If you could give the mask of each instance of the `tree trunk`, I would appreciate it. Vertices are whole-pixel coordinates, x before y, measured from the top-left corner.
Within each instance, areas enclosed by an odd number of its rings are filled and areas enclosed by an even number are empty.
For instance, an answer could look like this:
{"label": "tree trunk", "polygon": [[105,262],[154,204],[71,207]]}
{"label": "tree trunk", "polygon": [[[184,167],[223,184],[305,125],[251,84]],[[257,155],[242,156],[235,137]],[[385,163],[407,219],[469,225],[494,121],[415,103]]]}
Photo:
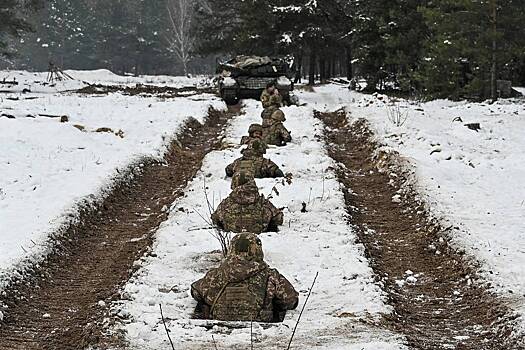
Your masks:
{"label": "tree trunk", "polygon": [[303,60],[302,51],[298,56],[296,60],[296,71],[294,81],[294,83],[301,83],[302,72],[303,64]]}
{"label": "tree trunk", "polygon": [[348,80],[352,80],[354,76],[353,76],[352,51],[351,45],[348,45],[346,48],[346,70],[347,78]]}
{"label": "tree trunk", "polygon": [[309,81],[308,85],[313,85],[315,84],[316,64],[316,51],[314,45],[311,45],[310,49],[309,68]]}
{"label": "tree trunk", "polygon": [[496,0],[490,0],[491,11],[492,15],[492,62],[491,71],[491,97],[492,101],[496,101],[498,99],[497,82],[497,7]]}
{"label": "tree trunk", "polygon": [[325,57],[321,56],[319,59],[319,66],[320,80],[321,84],[327,83],[326,82],[326,61]]}

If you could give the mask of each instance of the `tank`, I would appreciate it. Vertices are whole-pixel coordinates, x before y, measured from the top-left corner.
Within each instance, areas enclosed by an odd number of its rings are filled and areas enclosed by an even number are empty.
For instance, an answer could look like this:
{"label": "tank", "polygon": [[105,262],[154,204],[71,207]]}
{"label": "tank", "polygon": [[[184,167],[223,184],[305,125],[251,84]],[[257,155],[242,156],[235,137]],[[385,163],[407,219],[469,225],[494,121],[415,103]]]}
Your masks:
{"label": "tank", "polygon": [[217,73],[219,76],[219,92],[221,97],[228,104],[237,104],[240,99],[250,98],[259,99],[263,91],[269,82],[275,82],[285,102],[290,103],[290,93],[294,87],[293,80],[295,76],[291,59],[274,57],[246,56],[238,56],[233,59],[218,64]]}

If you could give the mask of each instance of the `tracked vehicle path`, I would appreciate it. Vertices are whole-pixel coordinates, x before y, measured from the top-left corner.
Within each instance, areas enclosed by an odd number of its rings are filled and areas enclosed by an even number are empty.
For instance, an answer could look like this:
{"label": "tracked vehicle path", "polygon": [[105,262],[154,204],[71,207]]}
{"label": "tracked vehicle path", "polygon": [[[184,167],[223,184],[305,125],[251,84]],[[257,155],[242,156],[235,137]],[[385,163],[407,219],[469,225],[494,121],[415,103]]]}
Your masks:
{"label": "tracked vehicle path", "polygon": [[0,298],[8,307],[3,321],[0,325],[0,349],[32,350],[41,349],[83,349],[89,346],[104,348],[120,343],[118,337],[105,335],[105,331],[111,322],[106,305],[114,298],[118,298],[119,288],[128,280],[134,269],[134,262],[147,252],[153,241],[153,234],[158,226],[168,218],[167,209],[176,198],[184,195],[183,189],[200,168],[205,154],[219,147],[225,124],[238,109],[227,113],[211,110],[204,126],[194,120],[187,123],[165,158],[165,162],[145,161],[142,172],[131,183],[117,186],[97,210],[83,213],[79,224],[71,226],[57,245],[56,250],[45,263],[35,269],[33,275],[8,289],[6,296]]}
{"label": "tracked vehicle path", "polygon": [[512,326],[512,318],[507,308],[476,279],[476,272],[472,262],[446,244],[445,231],[437,225],[430,225],[427,215],[421,205],[416,204],[413,193],[405,196],[402,201],[397,200],[403,177],[400,173],[394,175],[388,171],[379,172],[373,157],[377,147],[373,140],[373,135],[365,120],[360,120],[349,126],[344,112],[326,113],[315,113],[326,124],[325,138],[330,156],[339,163],[343,165],[338,173],[339,179],[346,189],[345,197],[351,217],[372,266],[388,296],[388,301],[395,311],[386,321],[387,325],[407,338],[409,346],[415,349],[451,349],[474,350],[523,349],[523,339],[516,339]]}

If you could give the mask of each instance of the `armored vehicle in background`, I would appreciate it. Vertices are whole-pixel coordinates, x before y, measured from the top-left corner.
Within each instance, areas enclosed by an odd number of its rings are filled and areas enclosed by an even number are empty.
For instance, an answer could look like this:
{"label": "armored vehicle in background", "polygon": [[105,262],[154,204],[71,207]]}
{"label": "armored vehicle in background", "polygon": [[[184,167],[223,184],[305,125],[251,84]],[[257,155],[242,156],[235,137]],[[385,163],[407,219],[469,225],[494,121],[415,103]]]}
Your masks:
{"label": "armored vehicle in background", "polygon": [[240,99],[247,98],[252,98],[259,99],[263,91],[269,82],[275,82],[285,102],[290,103],[290,92],[294,89],[293,81],[295,74],[289,62],[282,58],[276,58],[253,56],[237,56],[237,57],[224,63],[220,63],[217,68],[217,74],[219,74],[219,89],[220,95],[227,104],[236,104]]}

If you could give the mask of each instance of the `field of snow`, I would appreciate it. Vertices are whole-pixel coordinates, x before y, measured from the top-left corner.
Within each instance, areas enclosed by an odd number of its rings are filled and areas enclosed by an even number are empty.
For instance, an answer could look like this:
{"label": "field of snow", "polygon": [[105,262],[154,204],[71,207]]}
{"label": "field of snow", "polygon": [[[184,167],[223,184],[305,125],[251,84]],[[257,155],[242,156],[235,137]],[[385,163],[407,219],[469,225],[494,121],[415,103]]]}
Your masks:
{"label": "field of snow", "polygon": [[[300,293],[301,306],[316,273],[319,277],[291,348],[369,350],[404,349],[401,339],[375,325],[383,313],[388,313],[389,309],[383,302],[383,295],[379,287],[375,284],[361,245],[356,242],[356,234],[347,226],[344,198],[336,178],[329,168],[333,165],[317,135],[321,134],[321,126],[313,116],[313,110],[308,107],[286,107],[287,125],[295,138],[292,143],[282,148],[271,148],[267,156],[278,164],[282,170],[293,174],[293,185],[276,185],[280,195],[271,199],[276,206],[285,208],[285,224],[278,233],[261,234],[266,261],[288,278]],[[177,349],[215,349],[211,336],[216,339],[218,349],[247,349],[250,345],[250,326],[234,330],[216,326],[208,331],[204,327],[208,322],[190,319],[196,304],[189,294],[190,284],[203,276],[208,269],[218,263],[220,256],[216,251],[221,247],[206,228],[208,226],[201,216],[209,216],[203,187],[208,186],[208,196],[215,206],[230,192],[230,179],[225,178],[224,167],[240,155],[238,143],[251,123],[260,121],[261,105],[254,101],[246,101],[246,115],[238,117],[231,123],[227,140],[232,147],[208,155],[200,172],[185,192],[187,196],[173,204],[170,217],[157,232],[152,256],[143,258],[140,270],[124,289],[125,300],[114,306],[114,311],[125,319],[123,326],[132,349],[168,349],[169,345],[160,317],[159,304],[163,306],[165,316]],[[266,329],[254,324],[255,349],[285,349],[301,308],[288,313],[284,323]],[[257,180],[262,193],[268,195],[277,181],[273,179]],[[307,203],[308,213],[300,213],[302,201]]]}
{"label": "field of snow", "polygon": [[[120,169],[124,169],[144,156],[162,156],[169,141],[187,118],[193,117],[202,122],[210,105],[220,108],[225,108],[223,103],[211,95],[197,96],[190,98],[162,99],[116,94],[96,96],[83,96],[72,93],[58,93],[74,88],[78,81],[59,83],[54,87],[43,87],[34,81],[43,78],[46,73],[0,72],[0,79],[7,78],[25,82],[8,93],[0,93],[0,114],[8,114],[16,119],[0,117],[0,234],[0,277],[4,276],[18,264],[45,252],[47,236],[76,214],[76,204],[86,199],[90,201],[96,200],[110,184]],[[117,76],[106,71],[70,72],[92,82],[111,83],[118,80],[125,81],[131,78]],[[56,118],[40,117],[32,118],[26,116],[39,114],[68,116],[69,122],[62,123]],[[170,83],[184,85],[190,83],[186,78],[165,79]],[[15,92],[23,86],[30,86],[33,92],[22,94]],[[101,128],[110,128],[102,132],[95,132]],[[0,278],[0,286],[8,279]],[[149,80],[160,82],[162,78]],[[151,83],[147,78],[143,83]],[[20,98],[15,101],[7,98]]]}
{"label": "field of snow", "polygon": [[65,91],[82,88],[89,84],[117,85],[130,86],[137,84],[142,84],[162,86],[167,86],[175,88],[204,86],[210,84],[210,80],[206,77],[202,76],[196,77],[172,76],[125,76],[117,75],[106,69],[99,69],[101,70],[86,71],[68,70],[64,72],[73,78],[73,80],[60,81],[53,84],[47,84],[48,72],[10,71],[0,71],[0,81],[4,80],[9,81],[15,81],[19,83],[10,87],[7,85],[0,85],[0,91],[22,92],[24,89],[28,89],[32,92],[44,92],[53,93],[59,91]]}
{"label": "field of snow", "polygon": [[[320,110],[333,110],[343,107],[351,114],[352,119],[365,118],[371,122],[378,136],[382,142],[398,151],[414,165],[419,189],[434,214],[455,227],[452,238],[459,248],[464,250],[480,262],[484,275],[498,293],[516,310],[523,315],[525,311],[525,187],[523,180],[525,172],[525,99],[502,100],[493,104],[481,103],[453,102],[441,100],[425,103],[398,101],[402,115],[407,115],[406,123],[398,127],[388,119],[388,109],[392,110],[392,99],[379,95],[372,96],[352,92],[341,86],[330,85],[316,89],[316,93],[300,93],[301,100]],[[466,123],[480,123],[481,129],[477,132],[465,127]]]}

